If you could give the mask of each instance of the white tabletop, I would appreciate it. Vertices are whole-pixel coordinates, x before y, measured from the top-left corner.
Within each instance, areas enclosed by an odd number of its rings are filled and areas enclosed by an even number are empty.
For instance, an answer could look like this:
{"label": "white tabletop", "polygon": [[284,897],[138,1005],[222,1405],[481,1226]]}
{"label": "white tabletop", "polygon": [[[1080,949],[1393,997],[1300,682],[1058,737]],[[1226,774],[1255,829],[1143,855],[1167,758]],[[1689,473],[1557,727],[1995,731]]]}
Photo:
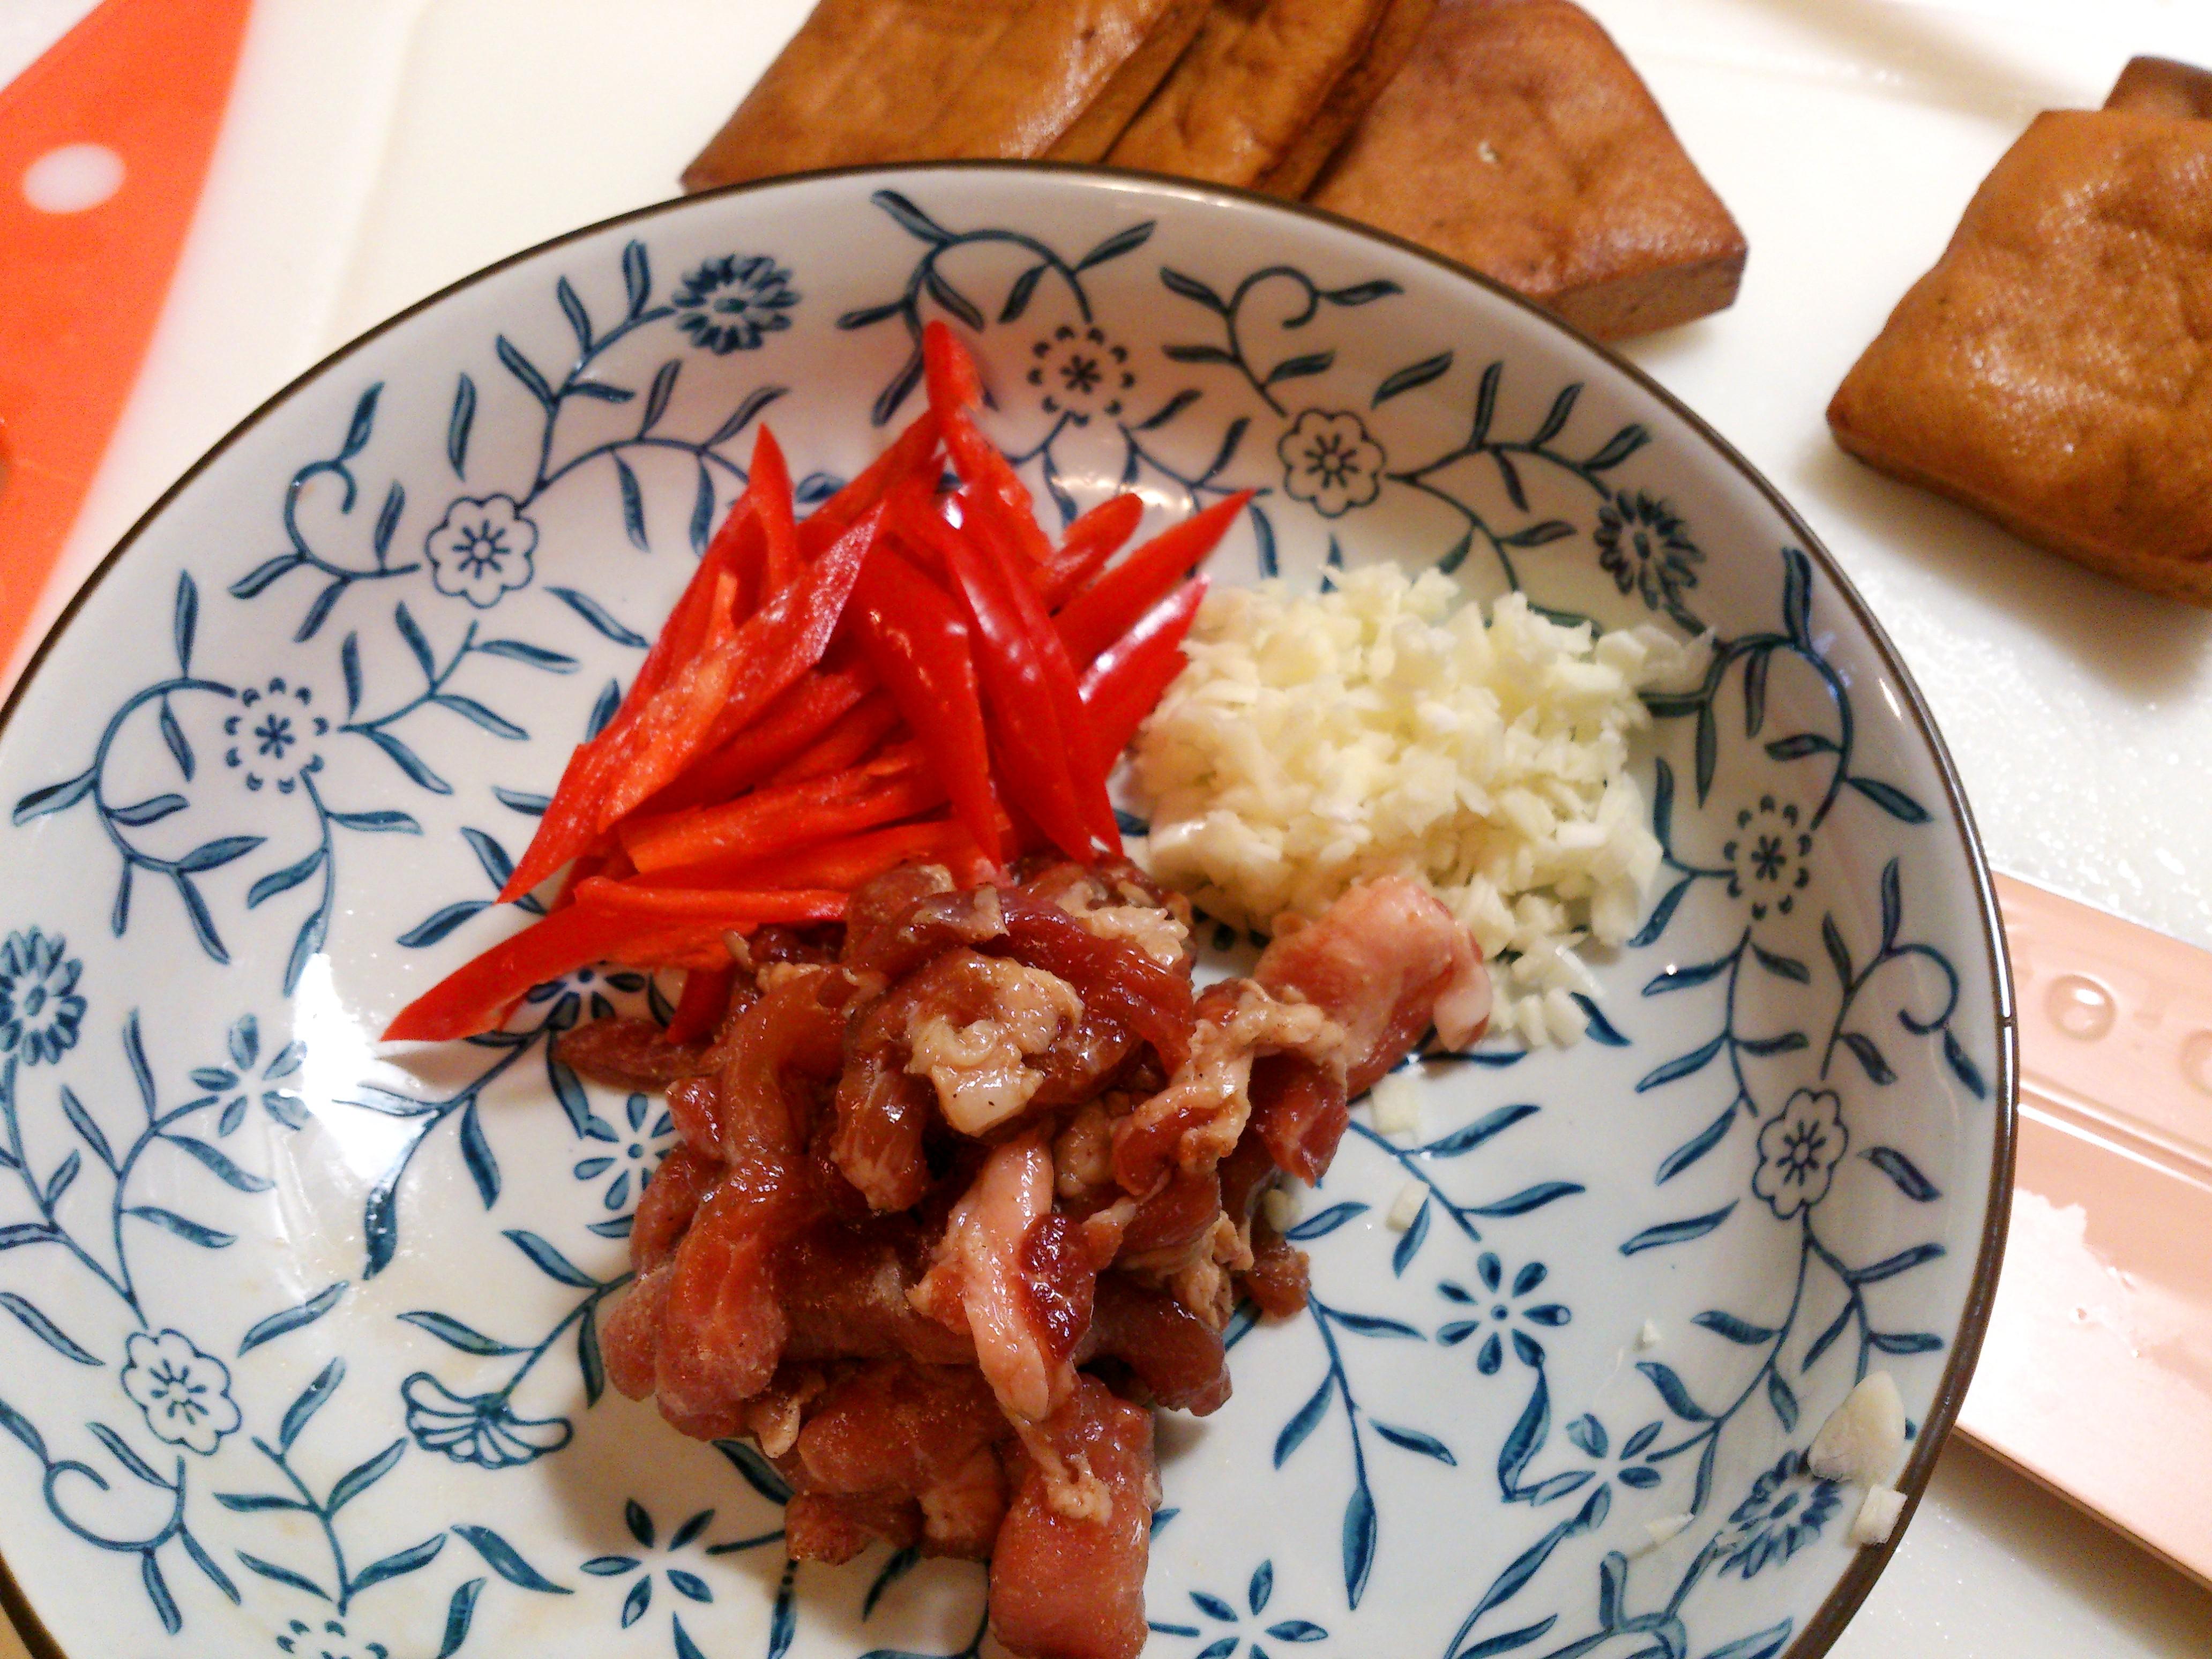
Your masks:
{"label": "white tabletop", "polygon": [[[1753,250],[1741,301],[1725,315],[1636,345],[1631,353],[1749,454],[1790,495],[1866,593],[1935,705],[1997,866],[2212,945],[2212,614],[2141,598],[2027,549],[1965,514],[1869,475],[1834,451],[1820,418],[1828,394],[1898,297],[1937,253],[1976,183],[2039,107],[2094,105],[2130,53],[2153,51],[2212,64],[2212,6],[2203,0],[1584,0],[1618,35],[1746,230]],[[805,15],[803,0],[258,0],[216,163],[147,369],[66,556],[47,615],[176,474],[276,387],[364,327],[477,266],[579,224],[674,194],[676,173]],[[1842,1658],[2028,1659],[2212,1655],[2212,1597],[1960,1442],[1953,1443],[1905,1546],[1835,1651]],[[88,0],[0,0],[0,83],[88,7]],[[21,1659],[2,1626],[0,1659]]]}

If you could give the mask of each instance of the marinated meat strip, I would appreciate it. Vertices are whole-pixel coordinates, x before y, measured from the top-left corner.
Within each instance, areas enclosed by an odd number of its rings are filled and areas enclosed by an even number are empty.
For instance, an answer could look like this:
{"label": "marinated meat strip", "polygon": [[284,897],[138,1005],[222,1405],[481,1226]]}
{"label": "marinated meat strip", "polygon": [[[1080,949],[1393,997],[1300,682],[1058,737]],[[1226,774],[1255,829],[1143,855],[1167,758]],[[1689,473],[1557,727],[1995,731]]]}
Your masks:
{"label": "marinated meat strip", "polygon": [[1492,1006],[1488,978],[1468,935],[1431,895],[1406,877],[1386,877],[1354,887],[1318,919],[1292,931],[1280,931],[1261,957],[1254,974],[1256,982],[1278,995],[1294,995],[1328,1012],[1345,1030],[1346,1087],[1353,1097],[1363,1092],[1409,1051],[1432,1023],[1445,1048],[1462,1049],[1482,1035]]}
{"label": "marinated meat strip", "polygon": [[1195,991],[1189,912],[1128,865],[1048,864],[968,891],[933,866],[896,870],[854,894],[844,936],[760,939],[711,1044],[676,1045],[610,1021],[570,1033],[571,1062],[626,1081],[690,1066],[667,1085],[679,1141],[647,1187],[632,1228],[633,1283],[609,1306],[599,1331],[610,1381],[696,1437],[751,1438],[793,1484],[785,1536],[793,1559],[844,1562],[876,1540],[991,1562],[993,1622],[1001,1643],[1028,1659],[1133,1659],[1146,1636],[1142,1584],[1151,1514],[1158,1499],[1150,1408],[1213,1412],[1231,1393],[1222,1333],[1239,1291],[1273,1314],[1304,1306],[1306,1262],[1260,1215],[1261,1196],[1279,1176],[1319,1177],[1344,1133],[1348,1098],[1434,1026],[1448,1042],[1480,1030],[1488,988],[1469,944],[1437,903],[1409,883],[1372,883],[1263,955],[1257,975]]}

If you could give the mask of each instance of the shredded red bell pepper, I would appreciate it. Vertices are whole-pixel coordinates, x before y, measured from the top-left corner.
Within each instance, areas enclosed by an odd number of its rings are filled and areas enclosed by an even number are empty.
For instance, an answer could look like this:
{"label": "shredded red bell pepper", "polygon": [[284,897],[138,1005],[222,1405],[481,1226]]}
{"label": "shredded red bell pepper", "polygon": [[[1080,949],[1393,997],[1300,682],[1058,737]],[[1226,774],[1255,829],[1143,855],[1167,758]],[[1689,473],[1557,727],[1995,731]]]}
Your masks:
{"label": "shredded red bell pepper", "polygon": [[1227,497],[1161,533],[1076,592],[1058,611],[1054,618],[1071,658],[1085,665],[1121,636],[1208,556],[1252,497],[1246,490]]}
{"label": "shredded red bell pepper", "polygon": [[[404,1008],[386,1032],[392,1039],[447,1040],[495,1028],[532,988],[597,961],[687,971],[668,1040],[694,1042],[715,1030],[728,1006],[735,975],[726,937],[771,923],[803,926],[841,920],[848,892],[904,861],[943,862],[968,884],[992,878],[1003,860],[1048,843],[1083,860],[1120,846],[1105,778],[1185,659],[1182,647],[1206,585],[1187,578],[1249,498],[1232,495],[1113,562],[1142,520],[1143,501],[1117,495],[1073,521],[1054,547],[1014,470],[975,424],[983,391],[974,360],[951,330],[932,322],[921,342],[929,406],[872,463],[801,520],[785,453],[765,425],[757,437],[748,485],[715,532],[605,729],[577,748],[502,898],[515,899],[565,871],[544,917],[465,963]],[[1014,905],[1003,947],[1070,976],[1104,1014],[1141,1033],[1159,1024],[1161,991],[1141,954],[1104,944],[1056,913]],[[948,462],[961,488],[942,494]]]}
{"label": "shredded red bell pepper", "polygon": [[996,850],[1003,814],[991,778],[988,739],[969,629],[957,605],[939,586],[888,550],[872,559],[856,598],[855,619],[868,659],[909,726],[927,749],[956,813],[978,846]]}

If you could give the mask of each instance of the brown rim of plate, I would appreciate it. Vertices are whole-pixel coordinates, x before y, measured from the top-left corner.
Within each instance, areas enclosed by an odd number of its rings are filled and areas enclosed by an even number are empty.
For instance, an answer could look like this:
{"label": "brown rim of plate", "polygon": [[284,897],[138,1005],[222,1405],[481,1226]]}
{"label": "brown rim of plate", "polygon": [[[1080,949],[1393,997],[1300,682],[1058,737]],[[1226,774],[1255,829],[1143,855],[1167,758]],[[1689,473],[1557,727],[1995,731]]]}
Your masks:
{"label": "brown rim of plate", "polygon": [[[1007,172],[1139,185],[1152,194],[1237,206],[1317,222],[1395,249],[1531,314],[1625,377],[1690,428],[1769,503],[1864,630],[1881,663],[1901,690],[1911,720],[1931,753],[1966,853],[1989,954],[1997,1028],[1992,1164],[1979,1249],[1948,1359],[1898,1486],[1907,1502],[1887,1542],[1862,1548],[1779,1659],[1818,1659],[1832,1647],[1905,1537],[1958,1414],[1985,1335],[2004,1249],[2013,1190],[2018,1075],[2013,988],[1990,871],[1957,769],[1916,683],[1888,635],[1823,542],[1771,482],[1726,439],[1645,371],[1492,277],[1404,239],[1321,209],[1235,186],[1199,183],[1097,164],[1024,161],[945,161],[827,168],[732,185],[631,210],[561,234],[492,263],[415,302],[320,359],[265,399],[219,440],[145,511],[80,586],[41,640],[0,708],[1,738],[27,690],[89,596],[110,577],[142,534],[191,483],[300,390],[367,344],[467,288],[555,249],[608,230],[685,211],[694,204],[830,179],[936,173]],[[43,1626],[4,1559],[0,1557],[0,1604],[35,1659],[73,1659]]]}

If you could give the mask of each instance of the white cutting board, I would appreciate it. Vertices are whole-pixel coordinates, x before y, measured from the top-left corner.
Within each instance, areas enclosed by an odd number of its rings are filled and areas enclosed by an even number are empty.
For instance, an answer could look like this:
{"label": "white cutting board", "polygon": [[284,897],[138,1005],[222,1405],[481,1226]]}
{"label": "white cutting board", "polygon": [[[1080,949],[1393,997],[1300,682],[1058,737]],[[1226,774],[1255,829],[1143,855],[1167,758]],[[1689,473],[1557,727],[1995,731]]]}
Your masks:
{"label": "white cutting board", "polygon": [[[1731,312],[1630,350],[1742,449],[1795,501],[1865,592],[1935,705],[1997,866],[2206,945],[2212,931],[2212,616],[2135,596],[2027,550],[1965,514],[1863,472],[1828,443],[1820,414],[1835,384],[1899,295],[1936,255],[1976,183],[2039,107],[2094,104],[2129,54],[2148,50],[2212,64],[2212,0],[2108,0],[2092,9],[2049,0],[1585,0],[1614,32],[1746,229],[1753,249],[1741,300]],[[143,379],[70,546],[48,614],[174,476],[276,386],[364,327],[483,264],[581,223],[673,194],[677,173],[799,22],[803,0],[259,0],[206,198]],[[1905,1544],[1835,1652],[1842,1659],[2140,1659],[2212,1655],[2212,1598],[1955,1441]],[[0,0],[0,78],[73,17],[83,0]]]}

